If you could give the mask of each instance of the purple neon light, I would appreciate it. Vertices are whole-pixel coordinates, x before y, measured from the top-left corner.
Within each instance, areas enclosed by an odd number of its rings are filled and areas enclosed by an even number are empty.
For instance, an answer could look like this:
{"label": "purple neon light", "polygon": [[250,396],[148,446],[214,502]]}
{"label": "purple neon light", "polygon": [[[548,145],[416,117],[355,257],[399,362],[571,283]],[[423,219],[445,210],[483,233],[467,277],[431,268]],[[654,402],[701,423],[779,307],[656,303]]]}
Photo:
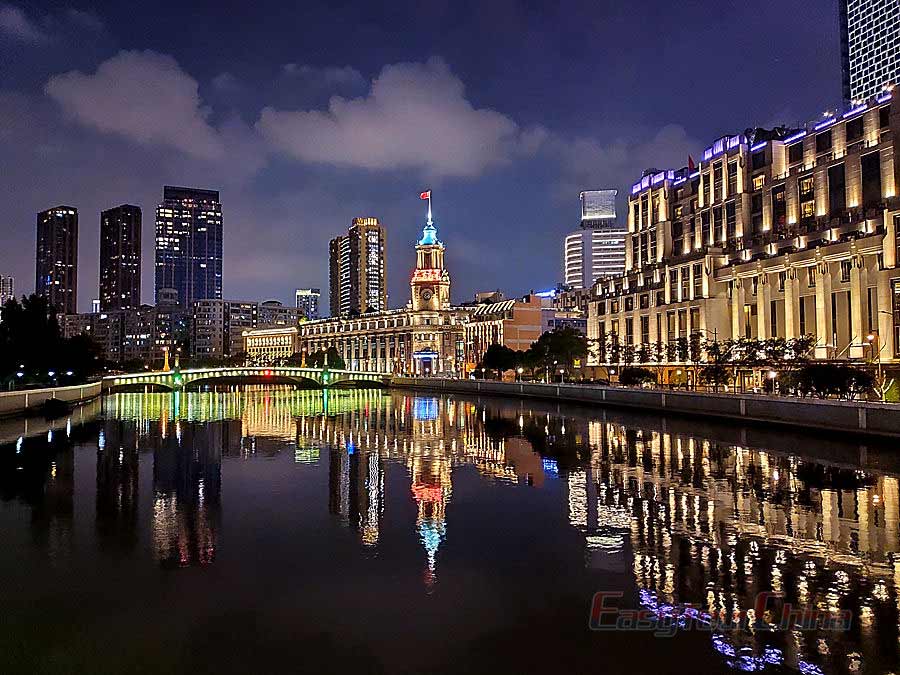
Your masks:
{"label": "purple neon light", "polygon": [[768,141],[762,141],[760,142],[755,144],[750,148],[751,152],[755,152],[761,149],[765,148],[766,144],[767,146]]}
{"label": "purple neon light", "polygon": [[876,97],[876,102],[880,104],[889,101],[892,97],[892,91],[888,91]]}
{"label": "purple neon light", "polygon": [[837,118],[833,117],[814,125],[814,131],[818,131],[834,124],[837,122]]}
{"label": "purple neon light", "polygon": [[788,144],[798,140],[806,136],[808,131],[802,130],[782,140],[783,144]]}
{"label": "purple neon light", "polygon": [[861,104],[845,112],[841,117],[845,119],[849,117],[852,117],[859,114],[863,112],[867,109],[867,105]]}

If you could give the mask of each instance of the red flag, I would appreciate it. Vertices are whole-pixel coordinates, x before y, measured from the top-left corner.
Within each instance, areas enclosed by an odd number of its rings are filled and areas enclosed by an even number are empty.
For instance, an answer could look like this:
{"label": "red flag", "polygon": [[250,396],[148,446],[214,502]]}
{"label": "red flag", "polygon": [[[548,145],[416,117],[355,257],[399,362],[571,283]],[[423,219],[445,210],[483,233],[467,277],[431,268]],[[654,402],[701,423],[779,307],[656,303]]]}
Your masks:
{"label": "red flag", "polygon": [[695,164],[692,156],[690,154],[688,157],[688,168],[691,172],[695,170]]}
{"label": "red flag", "polygon": [[420,193],[420,199],[425,200],[426,200],[430,199],[431,195],[431,191],[427,190]]}

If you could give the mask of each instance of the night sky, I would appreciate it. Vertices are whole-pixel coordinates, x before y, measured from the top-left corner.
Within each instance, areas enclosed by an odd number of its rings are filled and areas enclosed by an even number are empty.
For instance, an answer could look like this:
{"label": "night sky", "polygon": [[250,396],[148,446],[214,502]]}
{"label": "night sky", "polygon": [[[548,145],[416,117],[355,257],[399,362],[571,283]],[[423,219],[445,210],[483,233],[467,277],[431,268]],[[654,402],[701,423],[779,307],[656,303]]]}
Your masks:
{"label": "night sky", "polygon": [[292,301],[295,287],[318,286],[327,294],[327,242],[358,216],[376,216],[387,226],[390,305],[406,304],[414,240],[425,220],[419,191],[433,189],[435,219],[446,248],[455,301],[469,300],[475,291],[500,288],[513,295],[560,281],[562,235],[578,226],[580,190],[617,187],[621,194],[647,167],[678,168],[722,134],[814,118],[841,101],[837,0],[516,2],[512,0],[377,2],[160,2],[81,5],[35,1],[0,5],[0,274],[14,274],[19,294],[33,290],[35,212],[62,203],[80,209],[79,310],[88,311],[98,285],[99,210],[125,202],[144,209],[143,300],[153,301],[153,222],[164,183],[220,190],[225,228],[224,295],[229,299]]}

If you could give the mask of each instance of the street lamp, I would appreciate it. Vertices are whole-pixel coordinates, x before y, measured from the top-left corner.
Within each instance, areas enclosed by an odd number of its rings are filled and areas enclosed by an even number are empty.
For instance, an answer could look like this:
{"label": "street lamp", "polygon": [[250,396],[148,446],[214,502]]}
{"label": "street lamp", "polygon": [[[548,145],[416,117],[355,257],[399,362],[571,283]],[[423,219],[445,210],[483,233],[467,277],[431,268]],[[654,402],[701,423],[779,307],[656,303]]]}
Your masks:
{"label": "street lamp", "polygon": [[560,368],[559,370],[560,378],[560,382],[562,383],[564,382],[564,378],[565,370],[564,368]]}
{"label": "street lamp", "polygon": [[521,377],[524,370],[523,367],[519,366],[516,370],[518,377],[518,381],[521,381]]}

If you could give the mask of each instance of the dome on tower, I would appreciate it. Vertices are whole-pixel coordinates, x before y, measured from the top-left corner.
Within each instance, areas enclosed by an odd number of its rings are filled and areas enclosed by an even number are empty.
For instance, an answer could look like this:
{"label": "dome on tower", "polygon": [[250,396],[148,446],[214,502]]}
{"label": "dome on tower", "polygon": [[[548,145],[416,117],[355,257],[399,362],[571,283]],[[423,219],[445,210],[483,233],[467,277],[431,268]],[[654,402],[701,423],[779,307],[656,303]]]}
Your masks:
{"label": "dome on tower", "polygon": [[439,245],[440,243],[437,237],[437,231],[433,224],[430,221],[423,229],[423,234],[421,239],[419,240],[418,245]]}

